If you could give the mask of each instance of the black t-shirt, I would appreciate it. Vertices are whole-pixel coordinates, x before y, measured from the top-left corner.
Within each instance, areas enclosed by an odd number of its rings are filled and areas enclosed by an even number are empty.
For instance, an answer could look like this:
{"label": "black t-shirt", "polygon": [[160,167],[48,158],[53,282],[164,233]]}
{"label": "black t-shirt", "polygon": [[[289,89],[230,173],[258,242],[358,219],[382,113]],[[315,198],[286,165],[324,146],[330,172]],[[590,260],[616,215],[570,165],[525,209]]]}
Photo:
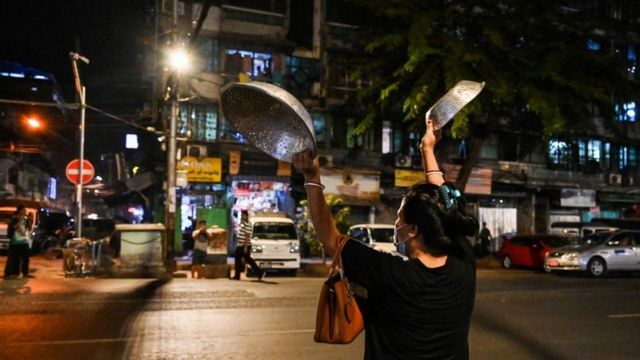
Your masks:
{"label": "black t-shirt", "polygon": [[367,299],[357,297],[365,322],[365,359],[468,359],[468,335],[475,294],[475,263],[466,250],[447,257],[445,265],[437,268],[428,268],[416,258],[406,261],[397,256],[377,251],[357,241],[347,241],[342,251],[342,257],[345,274],[349,280],[366,289]]}

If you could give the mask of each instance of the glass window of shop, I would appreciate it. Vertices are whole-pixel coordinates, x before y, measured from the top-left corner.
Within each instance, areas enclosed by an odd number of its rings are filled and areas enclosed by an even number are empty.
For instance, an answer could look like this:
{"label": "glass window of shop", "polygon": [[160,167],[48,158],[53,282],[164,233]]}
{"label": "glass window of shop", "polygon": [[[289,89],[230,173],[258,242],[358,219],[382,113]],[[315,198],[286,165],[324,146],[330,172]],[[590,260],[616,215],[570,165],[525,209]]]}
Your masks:
{"label": "glass window of shop", "polygon": [[224,208],[227,206],[226,197],[226,186],[223,184],[192,184],[183,190],[180,203],[181,231],[191,230],[195,223],[198,209],[207,208]]}
{"label": "glass window of shop", "polygon": [[240,219],[240,210],[247,210],[251,213],[276,213],[284,211],[284,204],[289,186],[289,184],[284,182],[268,181],[251,181],[237,180],[232,182],[231,191],[233,198],[232,215],[234,223],[238,223]]}
{"label": "glass window of shop", "polygon": [[548,148],[549,160],[552,167],[568,169],[571,164],[571,147],[568,142],[556,139],[553,139],[548,141]]}

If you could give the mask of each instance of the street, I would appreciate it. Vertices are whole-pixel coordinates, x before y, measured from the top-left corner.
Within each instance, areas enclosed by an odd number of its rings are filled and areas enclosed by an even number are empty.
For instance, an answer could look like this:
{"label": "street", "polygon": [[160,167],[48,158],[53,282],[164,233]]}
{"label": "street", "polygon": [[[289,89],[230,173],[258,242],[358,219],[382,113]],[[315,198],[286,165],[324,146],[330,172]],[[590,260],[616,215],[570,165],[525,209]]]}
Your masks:
{"label": "street", "polygon": [[[225,279],[210,280],[174,279],[169,281],[133,279],[69,279],[42,276],[37,279],[1,281],[0,286],[2,304],[0,312],[0,359],[331,359],[362,359],[364,337],[360,336],[353,344],[342,346],[314,344],[313,335],[317,297],[322,278],[294,278],[272,275],[263,283],[254,280],[232,281]],[[472,359],[575,359],[596,358],[635,359],[640,348],[637,336],[640,332],[640,276],[613,276],[602,281],[580,276],[558,276],[522,270],[479,269],[476,304],[469,341]]]}

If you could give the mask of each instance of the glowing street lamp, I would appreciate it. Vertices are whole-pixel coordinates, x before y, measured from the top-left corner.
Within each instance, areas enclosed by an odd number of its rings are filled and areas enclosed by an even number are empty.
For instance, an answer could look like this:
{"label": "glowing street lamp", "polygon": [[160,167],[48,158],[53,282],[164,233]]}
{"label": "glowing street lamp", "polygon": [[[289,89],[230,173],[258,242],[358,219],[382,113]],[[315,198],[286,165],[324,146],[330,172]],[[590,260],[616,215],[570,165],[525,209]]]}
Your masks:
{"label": "glowing street lamp", "polygon": [[189,70],[190,60],[188,53],[185,50],[181,48],[171,50],[168,54],[168,63],[169,67],[175,71],[180,72],[180,73]]}
{"label": "glowing street lamp", "polygon": [[34,117],[29,117],[26,119],[26,123],[28,127],[34,130],[40,130],[42,127],[43,129],[43,124],[38,118]]}

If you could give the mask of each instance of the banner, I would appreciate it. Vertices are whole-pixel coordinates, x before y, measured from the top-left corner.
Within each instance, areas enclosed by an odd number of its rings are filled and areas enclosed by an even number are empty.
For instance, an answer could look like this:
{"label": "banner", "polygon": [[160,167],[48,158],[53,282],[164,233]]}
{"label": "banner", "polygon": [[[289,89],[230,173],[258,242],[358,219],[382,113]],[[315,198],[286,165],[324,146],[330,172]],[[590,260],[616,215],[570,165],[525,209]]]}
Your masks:
{"label": "banner", "polygon": [[566,188],[561,190],[561,207],[584,207],[591,208],[596,207],[596,190],[578,189],[572,189]]}
{"label": "banner", "polygon": [[187,171],[187,180],[190,182],[221,182],[221,158],[206,157],[199,160],[195,157],[186,156],[177,163],[177,170],[183,170]]}
{"label": "banner", "polygon": [[324,193],[338,196],[345,200],[353,199],[362,200],[379,200],[380,192],[380,173],[372,171],[349,170],[335,169],[328,169],[320,168],[321,181],[325,187]]}
{"label": "banner", "polygon": [[[491,195],[492,189],[492,168],[484,168],[474,167],[471,173],[463,192],[465,194]],[[447,180],[454,183],[461,169],[461,165],[453,164],[444,164],[445,175]]]}
{"label": "banner", "polygon": [[422,171],[412,170],[407,170],[395,169],[394,177],[395,181],[394,187],[409,187],[417,183],[425,181],[425,176]]}

